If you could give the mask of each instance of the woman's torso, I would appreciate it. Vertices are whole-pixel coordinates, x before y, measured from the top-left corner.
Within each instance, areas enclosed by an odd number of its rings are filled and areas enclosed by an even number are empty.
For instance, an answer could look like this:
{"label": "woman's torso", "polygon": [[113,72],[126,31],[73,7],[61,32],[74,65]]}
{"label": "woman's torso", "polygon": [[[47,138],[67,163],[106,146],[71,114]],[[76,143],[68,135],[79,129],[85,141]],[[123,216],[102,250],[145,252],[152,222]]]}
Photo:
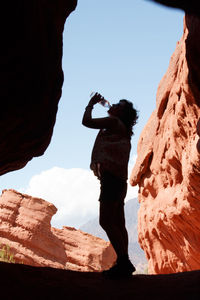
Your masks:
{"label": "woman's torso", "polygon": [[97,177],[100,177],[103,171],[107,171],[111,173],[115,176],[123,179],[127,179],[128,165],[129,156],[131,147],[130,138],[127,133],[127,130],[124,124],[117,118],[117,126],[111,129],[101,129],[98,134],[94,144],[92,154],[90,167],[94,172]]}

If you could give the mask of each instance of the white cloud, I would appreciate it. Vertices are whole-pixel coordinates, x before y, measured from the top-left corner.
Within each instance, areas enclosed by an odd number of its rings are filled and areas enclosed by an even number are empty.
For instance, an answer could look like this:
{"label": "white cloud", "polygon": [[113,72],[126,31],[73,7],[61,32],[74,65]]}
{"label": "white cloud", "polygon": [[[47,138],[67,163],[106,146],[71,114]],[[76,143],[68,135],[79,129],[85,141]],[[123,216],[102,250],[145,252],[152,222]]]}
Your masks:
{"label": "white cloud", "polygon": [[[66,169],[55,167],[54,168],[44,171],[39,174],[32,177],[27,188],[21,190],[21,192],[44,199],[54,204],[58,210],[56,214],[52,219],[52,226],[57,227],[61,227],[64,225],[79,228],[80,226],[98,215],[99,202],[98,201],[100,186],[98,179],[94,176],[92,171],[76,168]],[[137,188],[133,188],[129,184],[126,200],[137,197]]]}
{"label": "white cloud", "polygon": [[77,168],[69,169],[54,167],[54,168],[44,171],[39,174],[32,177],[27,188],[22,190],[21,191],[27,194],[44,199],[54,204],[58,210],[56,214],[52,219],[52,226],[57,227],[61,227],[64,225],[69,226],[73,226],[77,228],[88,220],[94,217],[98,214],[98,207],[99,185],[98,181],[91,171]]}

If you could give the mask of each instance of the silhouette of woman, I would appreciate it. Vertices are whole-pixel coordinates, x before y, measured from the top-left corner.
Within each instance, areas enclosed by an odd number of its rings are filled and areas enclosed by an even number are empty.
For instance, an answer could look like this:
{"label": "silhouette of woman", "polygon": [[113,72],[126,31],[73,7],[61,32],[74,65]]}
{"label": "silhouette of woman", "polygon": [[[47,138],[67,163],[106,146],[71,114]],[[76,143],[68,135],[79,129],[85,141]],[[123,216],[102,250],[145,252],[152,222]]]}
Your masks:
{"label": "silhouette of woman", "polygon": [[102,118],[92,118],[92,110],[94,105],[104,99],[100,94],[96,93],[90,100],[85,110],[83,117],[82,124],[87,127],[96,129],[100,129],[93,148],[90,167],[93,171],[100,181],[101,190],[99,199],[100,203],[100,211],[99,222],[101,226],[105,231],[117,255],[117,260],[113,267],[108,270],[103,271],[103,275],[110,278],[117,278],[130,276],[135,270],[128,256],[128,234],[125,226],[124,205],[124,201],[127,191],[128,164],[131,145],[132,128],[136,123],[138,116],[137,112],[134,108],[132,103],[124,99],[111,106],[108,111],[108,117]]}

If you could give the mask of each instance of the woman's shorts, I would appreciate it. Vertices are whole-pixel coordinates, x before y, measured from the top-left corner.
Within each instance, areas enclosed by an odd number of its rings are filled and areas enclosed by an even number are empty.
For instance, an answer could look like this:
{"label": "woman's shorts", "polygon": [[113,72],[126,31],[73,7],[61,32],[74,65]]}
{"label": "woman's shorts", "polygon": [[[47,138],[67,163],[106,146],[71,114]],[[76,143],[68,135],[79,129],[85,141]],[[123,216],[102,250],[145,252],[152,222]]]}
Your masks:
{"label": "woman's shorts", "polygon": [[123,202],[126,196],[127,190],[127,181],[124,179],[119,178],[106,171],[104,171],[100,179],[100,194],[99,201],[118,201]]}

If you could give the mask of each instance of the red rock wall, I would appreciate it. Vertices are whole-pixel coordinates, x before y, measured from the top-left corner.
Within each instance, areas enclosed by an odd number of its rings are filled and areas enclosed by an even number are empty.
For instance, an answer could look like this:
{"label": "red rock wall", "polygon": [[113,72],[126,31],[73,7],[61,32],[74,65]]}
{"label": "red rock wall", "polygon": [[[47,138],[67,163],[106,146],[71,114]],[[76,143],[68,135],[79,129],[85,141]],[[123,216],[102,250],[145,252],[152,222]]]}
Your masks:
{"label": "red rock wall", "polygon": [[0,61],[1,65],[0,78],[1,85],[0,88],[1,110],[0,127],[0,175],[23,167],[32,158],[43,154],[50,142],[56,117],[58,103],[61,95],[63,81],[62,60],[62,35],[65,21],[68,16],[76,7],[77,0],[58,0],[54,1],[44,0],[19,0],[17,1],[3,1],[1,4],[0,19],[1,35],[1,52]]}
{"label": "red rock wall", "polygon": [[24,194],[19,193],[13,190],[4,190],[0,198],[0,244],[9,245],[11,253],[13,253],[15,261],[34,266],[47,266],[57,268],[81,271],[99,271],[111,267],[116,258],[115,253],[110,243],[74,228],[66,227],[62,229],[58,229],[51,227],[50,223],[52,217],[57,211],[56,207],[52,204],[39,198],[34,198]]}
{"label": "red rock wall", "polygon": [[149,273],[168,273],[200,269],[200,160],[200,156],[196,147],[198,140],[196,129],[197,122],[200,116],[200,19],[186,15],[183,38],[177,44],[176,49],[170,60],[169,68],[160,83],[157,92],[156,107],[142,133],[138,145],[138,157],[130,179],[132,185],[139,184],[139,198],[140,204],[138,228],[140,245],[144,250],[149,263]]}

